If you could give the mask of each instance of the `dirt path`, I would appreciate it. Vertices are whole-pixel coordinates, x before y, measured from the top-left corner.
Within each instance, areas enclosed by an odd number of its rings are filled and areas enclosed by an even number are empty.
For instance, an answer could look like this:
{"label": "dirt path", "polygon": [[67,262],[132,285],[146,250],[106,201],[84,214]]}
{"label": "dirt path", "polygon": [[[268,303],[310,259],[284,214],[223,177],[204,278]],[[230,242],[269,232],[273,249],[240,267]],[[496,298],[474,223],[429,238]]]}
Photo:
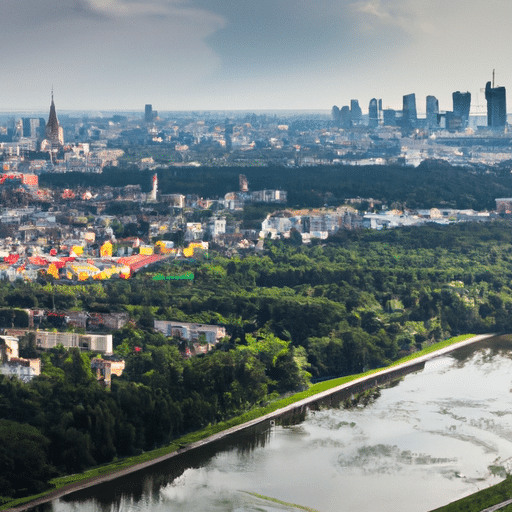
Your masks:
{"label": "dirt path", "polygon": [[349,382],[323,392],[316,394],[273,412],[250,421],[223,431],[202,440],[189,444],[184,448],[157,458],[141,463],[104,475],[97,476],[64,486],[26,504],[4,510],[11,512],[21,512],[33,507],[53,500],[72,493],[101,483],[110,481],[170,459],[176,456],[226,437],[232,434],[263,422],[271,420],[286,413],[310,404],[339,391],[375,378],[375,376],[393,372],[399,369],[414,365],[440,356],[453,351],[464,346],[472,344],[496,335],[490,334],[476,336],[415,359]]}

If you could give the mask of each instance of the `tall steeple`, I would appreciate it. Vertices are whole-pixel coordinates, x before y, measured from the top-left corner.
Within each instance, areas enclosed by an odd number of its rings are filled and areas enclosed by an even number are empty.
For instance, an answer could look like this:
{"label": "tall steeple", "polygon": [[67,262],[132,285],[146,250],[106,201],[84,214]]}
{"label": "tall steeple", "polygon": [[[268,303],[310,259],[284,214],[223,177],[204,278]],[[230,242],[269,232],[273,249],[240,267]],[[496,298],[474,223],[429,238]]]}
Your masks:
{"label": "tall steeple", "polygon": [[63,144],[63,139],[62,130],[59,126],[58,120],[57,118],[53,95],[53,86],[52,89],[52,96],[49,116],[48,121],[46,127],[46,137],[51,143],[52,148],[57,148]]}

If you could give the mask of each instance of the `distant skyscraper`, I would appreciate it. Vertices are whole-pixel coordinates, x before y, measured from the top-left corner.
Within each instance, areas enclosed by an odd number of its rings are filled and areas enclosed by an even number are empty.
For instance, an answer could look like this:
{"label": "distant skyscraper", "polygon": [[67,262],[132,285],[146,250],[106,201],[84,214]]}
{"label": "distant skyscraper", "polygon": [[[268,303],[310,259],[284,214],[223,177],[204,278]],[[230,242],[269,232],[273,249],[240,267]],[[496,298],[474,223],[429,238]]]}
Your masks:
{"label": "distant skyscraper", "polygon": [[471,101],[471,92],[462,93],[459,91],[452,93],[453,103],[453,113],[455,117],[460,117],[462,129],[468,126]]}
{"label": "distant skyscraper", "polygon": [[347,106],[343,106],[340,111],[339,113],[340,125],[342,128],[350,128],[352,123],[351,122],[351,112],[349,107]]}
{"label": "distant skyscraper", "polygon": [[405,95],[403,97],[403,110],[402,108],[403,116],[403,120],[413,126],[416,124],[417,118],[417,114],[415,94],[414,93]]}
{"label": "distant skyscraper", "polygon": [[331,110],[331,116],[334,122],[335,126],[339,126],[340,122],[340,108],[335,105],[334,105]]}
{"label": "distant skyscraper", "polygon": [[435,96],[426,96],[426,111],[427,127],[432,128],[437,127],[439,124],[438,120],[439,108],[439,102]]}
{"label": "distant skyscraper", "polygon": [[378,126],[379,114],[378,104],[377,99],[373,98],[372,98],[369,103],[369,122],[368,126],[371,128],[374,128]]}
{"label": "distant skyscraper", "polygon": [[383,122],[384,126],[396,126],[396,111],[393,109],[386,109],[384,110],[383,111]]}
{"label": "distant skyscraper", "polygon": [[506,94],[505,87],[492,87],[490,81],[486,83],[485,93],[485,97],[487,101],[487,112],[488,126],[494,128],[503,128],[506,123]]}
{"label": "distant skyscraper", "polygon": [[53,96],[53,89],[52,92],[52,99],[51,103],[49,116],[48,121],[46,125],[46,139],[50,142],[52,150],[59,147],[64,144],[63,135],[63,131],[58,122]]}
{"label": "distant skyscraper", "polygon": [[362,116],[362,111],[359,105],[358,100],[351,100],[350,104],[351,116],[351,120],[353,124],[358,124],[361,122]]}
{"label": "distant skyscraper", "polygon": [[146,104],[145,107],[145,114],[144,119],[146,123],[149,123],[153,121],[153,114],[152,105],[150,104]]}
{"label": "distant skyscraper", "polygon": [[36,139],[40,139],[44,138],[45,134],[45,129],[46,121],[42,118],[22,118],[23,130],[23,137],[31,138]]}

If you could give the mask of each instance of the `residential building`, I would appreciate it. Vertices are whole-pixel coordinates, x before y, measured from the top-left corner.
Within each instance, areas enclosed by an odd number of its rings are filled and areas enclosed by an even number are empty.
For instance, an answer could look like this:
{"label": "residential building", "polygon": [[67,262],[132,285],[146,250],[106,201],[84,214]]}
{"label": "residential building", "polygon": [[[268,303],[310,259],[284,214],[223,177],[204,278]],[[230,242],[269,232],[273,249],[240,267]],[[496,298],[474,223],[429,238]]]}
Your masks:
{"label": "residential building", "polygon": [[125,368],[125,360],[108,360],[100,358],[93,358],[91,361],[91,369],[95,370],[97,379],[102,381],[106,387],[110,387],[111,383],[111,376],[115,375],[119,377],[121,376]]}
{"label": "residential building", "polygon": [[496,209],[499,214],[511,214],[512,212],[512,198],[497,198],[495,199],[496,203]]}
{"label": "residential building", "polygon": [[167,336],[175,336],[185,340],[194,342],[199,341],[203,341],[208,344],[214,344],[221,340],[226,334],[225,328],[221,326],[171,321],[155,320],[154,323],[154,328]]}
{"label": "residential building", "polygon": [[89,314],[89,321],[88,325],[92,327],[99,327],[108,330],[116,330],[121,328],[128,323],[129,319],[129,313],[103,313],[93,312]]}
{"label": "residential building", "polygon": [[14,336],[2,335],[0,338],[0,374],[10,377],[14,376],[24,382],[28,382],[34,377],[41,374],[41,363],[40,359],[27,359],[19,358],[18,349],[18,338]]}
{"label": "residential building", "polygon": [[208,220],[208,230],[213,237],[226,233],[226,219],[223,217],[213,217]]}
{"label": "residential building", "polygon": [[62,344],[65,348],[78,348],[83,351],[102,352],[100,353],[111,354],[113,351],[113,343],[111,334],[104,335],[100,334],[85,334],[61,332],[35,331],[36,348],[48,350]]}
{"label": "residential building", "polygon": [[0,374],[10,377],[16,377],[21,381],[26,383],[36,376],[41,375],[41,363],[40,359],[11,358],[11,359],[2,362],[0,369]]}

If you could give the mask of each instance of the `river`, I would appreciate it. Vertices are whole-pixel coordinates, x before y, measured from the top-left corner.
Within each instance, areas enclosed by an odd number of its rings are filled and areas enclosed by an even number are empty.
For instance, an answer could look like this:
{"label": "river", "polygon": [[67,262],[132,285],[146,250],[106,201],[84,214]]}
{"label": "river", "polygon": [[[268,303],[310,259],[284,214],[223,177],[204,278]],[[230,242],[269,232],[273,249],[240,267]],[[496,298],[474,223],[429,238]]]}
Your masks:
{"label": "river", "polygon": [[489,339],[427,362],[423,370],[406,376],[394,386],[382,389],[379,397],[371,404],[350,409],[336,408],[308,412],[303,420],[293,425],[265,423],[128,476],[75,493],[41,506],[33,508],[31,512],[108,511],[244,512],[298,510],[292,507],[267,501],[247,493],[256,493],[323,512],[377,511],[382,512],[426,512],[501,481],[504,468],[512,469],[512,336]]}

